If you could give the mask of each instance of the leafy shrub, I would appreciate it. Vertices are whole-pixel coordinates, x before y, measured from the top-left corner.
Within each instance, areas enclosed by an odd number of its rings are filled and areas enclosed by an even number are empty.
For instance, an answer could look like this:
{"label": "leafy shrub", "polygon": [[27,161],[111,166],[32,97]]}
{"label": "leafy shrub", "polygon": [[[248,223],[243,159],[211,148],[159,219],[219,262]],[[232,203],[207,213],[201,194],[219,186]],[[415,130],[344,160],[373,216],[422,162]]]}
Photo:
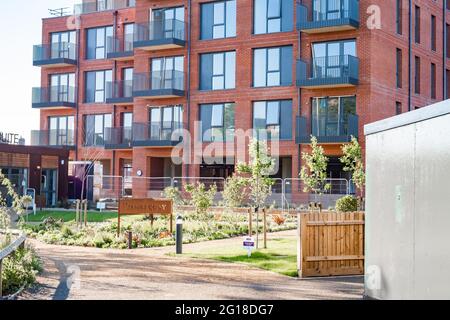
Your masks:
{"label": "leafy shrub", "polygon": [[73,235],[73,232],[69,226],[65,225],[63,225],[61,229],[61,233],[63,237],[67,238]]}
{"label": "leafy shrub", "polygon": [[337,200],[336,205],[336,210],[339,212],[354,212],[358,210],[358,200],[354,197],[349,195],[341,198]]}
{"label": "leafy shrub", "polygon": [[202,183],[197,183],[196,185],[192,184],[187,184],[185,187],[186,192],[190,194],[191,198],[191,205],[195,206],[197,214],[204,215],[207,213],[208,209],[212,206],[214,202],[214,198],[217,192],[217,186],[214,184],[207,190],[205,185]]}
{"label": "leafy shrub", "polygon": [[183,205],[184,203],[179,189],[175,187],[168,187],[164,189],[164,196],[167,198],[172,200],[174,205]]}
{"label": "leafy shrub", "polygon": [[226,179],[223,194],[224,204],[226,207],[231,208],[241,207],[246,203],[244,202],[249,198],[245,189],[248,184],[247,179],[243,179],[242,177],[237,176],[233,176]]}

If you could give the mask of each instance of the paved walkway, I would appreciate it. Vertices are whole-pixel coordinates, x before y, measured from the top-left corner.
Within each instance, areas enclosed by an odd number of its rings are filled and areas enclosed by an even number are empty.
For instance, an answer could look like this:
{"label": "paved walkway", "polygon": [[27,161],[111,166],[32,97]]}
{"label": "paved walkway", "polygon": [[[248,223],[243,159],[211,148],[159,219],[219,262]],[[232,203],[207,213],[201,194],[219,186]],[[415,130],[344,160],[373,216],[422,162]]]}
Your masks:
{"label": "paved walkway", "polygon": [[[182,257],[167,256],[166,252],[173,252],[175,248],[161,248],[134,250],[130,251],[73,247],[52,246],[31,240],[44,262],[45,272],[37,278],[41,286],[24,293],[22,299],[53,299],[57,300],[74,299],[143,299],[147,300],[156,299],[314,299],[361,299],[363,292],[362,277],[348,277],[304,280],[292,278],[244,265]],[[232,245],[241,239],[228,239],[185,246],[185,252],[199,251],[203,246],[208,247],[228,242]],[[67,284],[72,278],[72,285],[69,289]],[[293,236],[287,232],[286,236]]]}

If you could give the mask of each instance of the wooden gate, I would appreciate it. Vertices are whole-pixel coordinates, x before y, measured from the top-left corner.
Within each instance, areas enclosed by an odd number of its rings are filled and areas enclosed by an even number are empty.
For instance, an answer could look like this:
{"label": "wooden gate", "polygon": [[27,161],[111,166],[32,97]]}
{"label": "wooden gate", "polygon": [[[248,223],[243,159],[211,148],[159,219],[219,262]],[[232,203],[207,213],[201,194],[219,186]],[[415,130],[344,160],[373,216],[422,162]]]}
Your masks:
{"label": "wooden gate", "polygon": [[300,233],[301,241],[299,248],[299,256],[301,264],[300,277],[326,276],[351,275],[359,275],[364,274],[364,213],[359,212],[351,213],[321,212],[314,213],[301,213]]}

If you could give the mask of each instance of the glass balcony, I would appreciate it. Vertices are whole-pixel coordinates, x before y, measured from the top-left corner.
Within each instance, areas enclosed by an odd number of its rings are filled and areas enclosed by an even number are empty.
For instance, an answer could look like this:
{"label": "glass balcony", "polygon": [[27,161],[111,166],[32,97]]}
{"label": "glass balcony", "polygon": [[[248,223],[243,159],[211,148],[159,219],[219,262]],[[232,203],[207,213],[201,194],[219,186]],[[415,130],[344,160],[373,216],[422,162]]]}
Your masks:
{"label": "glass balcony", "polygon": [[72,43],[54,43],[52,44],[35,45],[33,48],[33,65],[42,67],[47,68],[55,68],[71,66],[77,66],[77,46]]}
{"label": "glass balcony", "polygon": [[313,117],[310,127],[305,117],[297,117],[296,122],[296,144],[309,144],[311,140],[311,135],[315,136],[319,143],[346,143],[350,142],[352,136],[358,138],[358,133],[359,117],[356,115],[348,114],[346,120],[342,119],[335,122],[326,121],[325,118],[321,120]]}
{"label": "glass balcony", "polygon": [[129,61],[134,59],[134,39],[133,41],[134,35],[132,34],[130,35],[125,35],[123,40],[113,37],[109,37],[107,41],[107,58],[118,61]]}
{"label": "glass balcony", "polygon": [[75,134],[74,130],[31,130],[31,146],[52,147],[63,147],[71,149],[75,149]]}
{"label": "glass balcony", "polygon": [[132,140],[133,134],[133,127],[117,127],[115,128],[107,128],[105,131],[105,149],[128,149],[132,148],[133,138]]}
{"label": "glass balcony", "polygon": [[133,103],[133,80],[128,80],[126,81],[122,81],[108,82],[106,85],[106,103],[109,104],[124,105],[128,105]]}
{"label": "glass balcony", "polygon": [[76,91],[74,87],[62,86],[55,86],[46,88],[39,87],[33,88],[32,95],[32,108],[41,109],[65,109],[67,108],[71,109],[76,107],[75,98],[75,93]]}
{"label": "glass balcony", "polygon": [[92,13],[105,11],[112,10],[116,10],[128,8],[135,7],[136,1],[134,0],[93,0],[91,1],[84,1],[80,4],[76,4],[74,7],[74,14],[76,15]]}
{"label": "glass balcony", "polygon": [[358,85],[359,81],[359,58],[349,55],[341,55],[339,56],[333,56],[313,58],[311,61],[297,60],[297,86],[304,88],[308,88],[313,89],[317,88],[338,87],[349,87]]}
{"label": "glass balcony", "polygon": [[160,99],[169,98],[184,97],[185,93],[184,86],[184,72],[172,70],[156,71],[150,73],[140,74],[134,74],[133,83],[133,97],[145,98]]}
{"label": "glass balcony", "polygon": [[134,47],[137,48],[154,51],[178,48],[183,48],[186,44],[185,37],[186,23],[175,19],[167,19],[169,20],[153,21],[146,24],[135,24]]}
{"label": "glass balcony", "polygon": [[305,5],[297,4],[297,29],[306,33],[320,33],[353,30],[359,28],[360,23],[359,4],[359,0],[314,0],[312,5],[314,10],[309,10]]}
{"label": "glass balcony", "polygon": [[182,123],[175,123],[171,122],[165,123],[157,122],[159,123],[137,123],[133,124],[133,146],[138,147],[173,147],[179,144],[182,140],[182,131],[177,131],[183,128]]}

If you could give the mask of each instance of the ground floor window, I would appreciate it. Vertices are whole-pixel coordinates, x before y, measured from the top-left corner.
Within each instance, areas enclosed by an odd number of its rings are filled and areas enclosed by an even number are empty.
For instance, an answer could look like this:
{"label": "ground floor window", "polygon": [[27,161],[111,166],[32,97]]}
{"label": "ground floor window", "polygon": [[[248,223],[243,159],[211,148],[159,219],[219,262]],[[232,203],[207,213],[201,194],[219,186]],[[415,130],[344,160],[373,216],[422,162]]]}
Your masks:
{"label": "ground floor window", "polygon": [[312,98],[312,134],[317,137],[336,136],[348,136],[348,123],[349,115],[356,115],[356,96],[349,96],[347,97],[334,97]]}

